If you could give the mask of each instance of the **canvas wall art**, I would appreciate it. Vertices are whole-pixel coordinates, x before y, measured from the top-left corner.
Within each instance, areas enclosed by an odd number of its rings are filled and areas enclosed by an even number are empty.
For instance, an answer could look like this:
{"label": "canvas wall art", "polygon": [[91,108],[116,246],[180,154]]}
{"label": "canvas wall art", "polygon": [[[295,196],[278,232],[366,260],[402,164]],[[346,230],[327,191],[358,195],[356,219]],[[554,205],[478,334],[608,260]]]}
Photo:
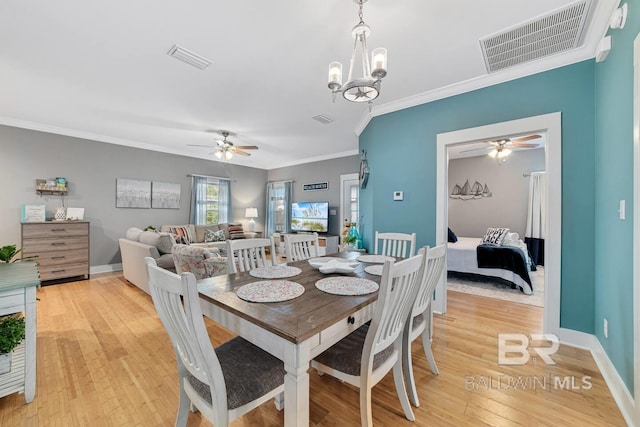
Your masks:
{"label": "canvas wall art", "polygon": [[151,208],[151,181],[146,181],[130,179],[116,179],[116,208]]}

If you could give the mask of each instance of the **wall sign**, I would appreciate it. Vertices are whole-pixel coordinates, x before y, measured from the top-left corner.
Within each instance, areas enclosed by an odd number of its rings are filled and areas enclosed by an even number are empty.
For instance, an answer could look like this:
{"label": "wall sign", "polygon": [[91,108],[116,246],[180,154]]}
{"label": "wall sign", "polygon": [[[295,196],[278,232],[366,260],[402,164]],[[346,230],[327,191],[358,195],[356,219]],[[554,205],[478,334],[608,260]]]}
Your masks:
{"label": "wall sign", "polygon": [[328,182],[319,182],[321,183],[317,183],[303,184],[303,190],[306,191],[328,190]]}

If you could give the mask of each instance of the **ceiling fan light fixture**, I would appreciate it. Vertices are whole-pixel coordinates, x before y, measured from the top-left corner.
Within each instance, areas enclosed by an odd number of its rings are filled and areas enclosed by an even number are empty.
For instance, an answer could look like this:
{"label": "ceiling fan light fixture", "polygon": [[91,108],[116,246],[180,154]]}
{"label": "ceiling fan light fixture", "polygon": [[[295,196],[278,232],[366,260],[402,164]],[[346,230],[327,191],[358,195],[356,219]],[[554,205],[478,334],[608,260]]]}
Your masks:
{"label": "ceiling fan light fixture", "polygon": [[504,148],[497,153],[497,157],[500,158],[504,158],[508,156],[512,153],[512,150],[505,148]]}
{"label": "ceiling fan light fixture", "polygon": [[493,149],[492,151],[488,153],[488,156],[492,158],[494,158],[498,155],[498,151],[497,149]]}

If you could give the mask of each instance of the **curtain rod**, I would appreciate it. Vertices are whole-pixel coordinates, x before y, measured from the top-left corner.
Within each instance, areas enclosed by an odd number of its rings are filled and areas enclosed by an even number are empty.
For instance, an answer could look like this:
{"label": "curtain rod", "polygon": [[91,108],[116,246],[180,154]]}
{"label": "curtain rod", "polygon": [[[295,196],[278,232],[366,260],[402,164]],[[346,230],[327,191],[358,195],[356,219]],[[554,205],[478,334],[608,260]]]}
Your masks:
{"label": "curtain rod", "polygon": [[219,177],[206,175],[196,174],[189,174],[186,176],[191,177],[199,177],[216,179],[227,180],[231,180],[231,178],[227,177]]}
{"label": "curtain rod", "polygon": [[292,179],[286,179],[284,180],[278,180],[268,181],[267,183],[285,182],[296,182]]}
{"label": "curtain rod", "polygon": [[528,177],[532,175],[533,174],[543,174],[546,172],[544,171],[532,171],[534,172],[527,173],[523,173],[523,177]]}

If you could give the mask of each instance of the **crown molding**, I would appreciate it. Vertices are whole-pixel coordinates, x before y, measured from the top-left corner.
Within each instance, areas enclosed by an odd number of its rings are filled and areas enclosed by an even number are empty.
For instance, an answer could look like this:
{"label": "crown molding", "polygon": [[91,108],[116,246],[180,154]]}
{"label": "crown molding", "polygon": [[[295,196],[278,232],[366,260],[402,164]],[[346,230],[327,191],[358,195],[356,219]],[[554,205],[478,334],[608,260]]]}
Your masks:
{"label": "crown molding", "polygon": [[573,50],[557,54],[542,60],[524,64],[494,73],[480,76],[433,90],[425,92],[387,103],[374,106],[371,112],[365,113],[353,131],[360,136],[372,118],[442,99],[540,73],[594,58],[599,42],[608,31],[609,18],[621,0],[600,0],[595,3],[596,7],[591,13],[590,29],[585,36],[582,46]]}

